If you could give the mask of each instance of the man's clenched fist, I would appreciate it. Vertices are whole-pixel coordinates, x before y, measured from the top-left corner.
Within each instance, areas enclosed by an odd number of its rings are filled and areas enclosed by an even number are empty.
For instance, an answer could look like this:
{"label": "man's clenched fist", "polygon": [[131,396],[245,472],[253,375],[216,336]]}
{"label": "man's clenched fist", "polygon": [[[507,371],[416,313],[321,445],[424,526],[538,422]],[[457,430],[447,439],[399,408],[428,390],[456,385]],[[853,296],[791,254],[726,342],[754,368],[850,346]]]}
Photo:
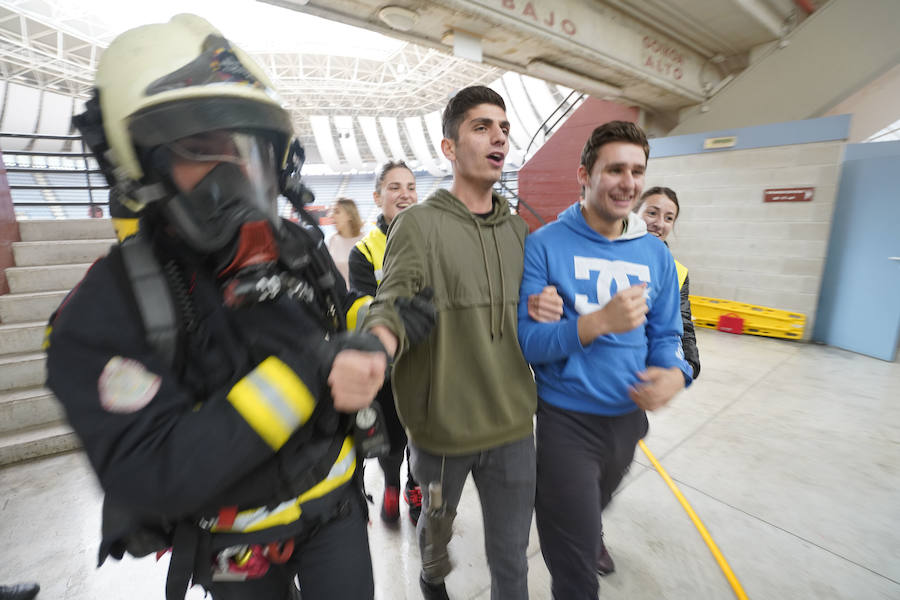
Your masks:
{"label": "man's clenched fist", "polygon": [[368,352],[357,350],[342,350],[335,356],[328,379],[334,406],[337,411],[348,413],[355,412],[370,405],[376,394],[383,384],[388,360],[383,352]]}

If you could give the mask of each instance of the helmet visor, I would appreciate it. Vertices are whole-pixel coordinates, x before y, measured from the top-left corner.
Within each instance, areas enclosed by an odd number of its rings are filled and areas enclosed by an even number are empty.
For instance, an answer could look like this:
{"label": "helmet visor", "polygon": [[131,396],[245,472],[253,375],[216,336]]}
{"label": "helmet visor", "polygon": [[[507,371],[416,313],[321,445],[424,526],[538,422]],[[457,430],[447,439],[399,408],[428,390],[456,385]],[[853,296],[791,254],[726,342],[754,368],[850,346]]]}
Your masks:
{"label": "helmet visor", "polygon": [[163,146],[168,154],[171,180],[179,192],[168,203],[168,212],[175,225],[194,247],[207,251],[216,250],[229,241],[244,223],[268,219],[277,228],[277,201],[278,189],[274,146],[269,137],[239,131],[217,130],[179,139]]}
{"label": "helmet visor", "polygon": [[248,181],[244,191],[250,191],[249,197],[243,199],[252,206],[275,218],[275,199],[278,195],[275,152],[273,145],[265,136],[226,130],[216,130],[186,137],[164,145],[170,154],[170,164],[172,180],[181,193],[190,193],[219,163],[228,163],[237,166]]}

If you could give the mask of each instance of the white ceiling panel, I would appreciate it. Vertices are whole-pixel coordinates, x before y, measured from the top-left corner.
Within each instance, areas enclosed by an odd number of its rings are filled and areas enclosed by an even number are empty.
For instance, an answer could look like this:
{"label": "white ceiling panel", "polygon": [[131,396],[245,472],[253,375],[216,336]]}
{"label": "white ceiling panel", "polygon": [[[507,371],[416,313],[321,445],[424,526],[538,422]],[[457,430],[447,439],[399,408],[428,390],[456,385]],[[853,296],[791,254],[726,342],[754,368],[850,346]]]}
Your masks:
{"label": "white ceiling panel", "polygon": [[352,169],[360,171],[366,168],[359,151],[354,129],[352,116],[342,115],[333,117],[336,132],[345,159]]}
{"label": "white ceiling panel", "polygon": [[[70,130],[72,112],[74,101],[72,97],[45,91],[42,97],[42,106],[40,118],[37,129],[37,133],[47,135],[68,135]],[[34,145],[33,149],[43,151],[62,151],[65,140],[37,140]]]}
{"label": "white ceiling panel", "polygon": [[388,143],[391,154],[391,158],[395,160],[398,159],[406,161],[409,160],[403,148],[398,126],[397,119],[393,117],[379,117],[379,121],[383,132]]}
{"label": "white ceiling panel", "polygon": [[[11,82],[7,88],[6,106],[4,112],[3,119],[0,129],[8,133],[22,133],[29,134],[35,132],[39,110],[41,93],[38,89],[17,84]],[[24,150],[30,139],[3,138],[2,142],[4,151],[19,150]]]}
{"label": "white ceiling panel", "polygon": [[431,175],[437,176],[446,174],[438,166],[429,149],[429,144],[426,138],[421,117],[417,116],[413,116],[404,118],[404,123],[407,134],[407,140],[422,168],[426,169]]}
{"label": "white ceiling panel", "polygon": [[316,144],[323,162],[333,170],[338,171],[342,170],[341,162],[334,144],[334,139],[328,115],[314,115],[309,117],[309,121]]}
{"label": "white ceiling panel", "polygon": [[370,151],[374,157],[378,166],[382,165],[389,160],[384,150],[378,130],[375,117],[367,116],[359,116],[357,119],[363,132],[363,134]]}

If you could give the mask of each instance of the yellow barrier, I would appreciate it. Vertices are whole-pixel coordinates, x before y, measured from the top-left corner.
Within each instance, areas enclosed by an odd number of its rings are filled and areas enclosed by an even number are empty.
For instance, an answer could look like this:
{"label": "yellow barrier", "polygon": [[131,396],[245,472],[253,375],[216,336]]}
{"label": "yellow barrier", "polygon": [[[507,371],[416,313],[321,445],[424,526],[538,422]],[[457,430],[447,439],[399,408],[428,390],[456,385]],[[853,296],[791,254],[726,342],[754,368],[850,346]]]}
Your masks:
{"label": "yellow barrier", "polygon": [[744,323],[743,333],[771,337],[787,339],[801,339],[804,332],[806,317],[802,314],[728,300],[690,295],[690,300],[694,326],[716,329],[721,315],[734,314],[742,318]]}

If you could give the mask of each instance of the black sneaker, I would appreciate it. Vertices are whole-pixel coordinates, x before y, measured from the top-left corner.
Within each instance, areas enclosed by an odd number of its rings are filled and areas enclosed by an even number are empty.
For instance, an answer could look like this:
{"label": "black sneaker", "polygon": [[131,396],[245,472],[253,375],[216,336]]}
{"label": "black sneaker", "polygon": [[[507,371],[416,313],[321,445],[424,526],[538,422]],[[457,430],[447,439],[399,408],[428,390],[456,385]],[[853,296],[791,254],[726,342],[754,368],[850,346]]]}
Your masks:
{"label": "black sneaker", "polygon": [[423,575],[420,575],[420,586],[424,600],[449,600],[445,585],[443,581],[437,584],[433,584],[426,582]]}
{"label": "black sneaker", "polygon": [[420,516],[422,508],[422,495],[420,486],[410,479],[408,479],[403,494],[404,499],[409,506],[409,515],[413,524],[416,525]]}
{"label": "black sneaker", "polygon": [[605,545],[601,539],[601,551],[597,563],[597,569],[598,575],[603,576],[609,575],[615,571],[615,564]]}
{"label": "black sneaker", "polygon": [[24,583],[10,586],[0,585],[0,600],[31,600],[37,595],[40,590],[40,586],[36,583]]}

